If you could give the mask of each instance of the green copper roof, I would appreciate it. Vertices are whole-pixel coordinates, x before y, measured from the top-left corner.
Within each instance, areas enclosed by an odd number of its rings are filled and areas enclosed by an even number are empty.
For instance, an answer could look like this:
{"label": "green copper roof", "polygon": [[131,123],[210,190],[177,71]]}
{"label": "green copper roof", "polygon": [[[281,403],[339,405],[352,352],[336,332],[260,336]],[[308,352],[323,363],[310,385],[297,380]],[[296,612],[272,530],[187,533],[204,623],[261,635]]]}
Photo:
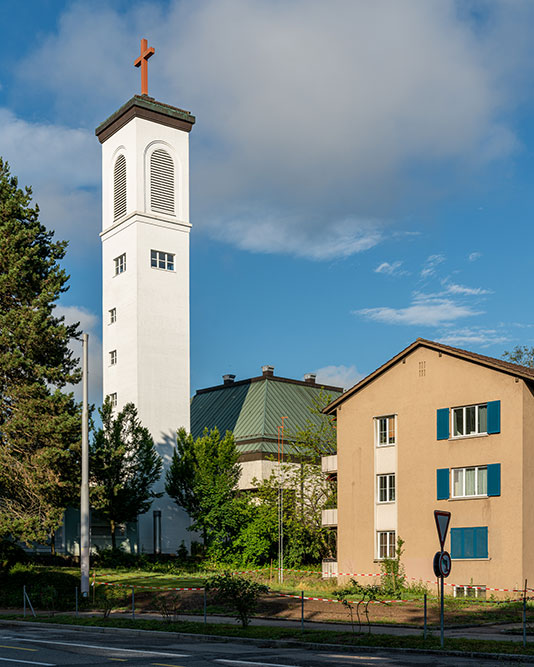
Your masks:
{"label": "green copper roof", "polygon": [[[282,423],[282,415],[289,418],[285,420],[284,437],[286,442],[294,439],[296,433],[306,425],[308,421],[319,423],[322,417],[313,413],[314,399],[320,395],[321,386],[270,377],[262,377],[227,385],[222,385],[209,390],[202,390],[193,397],[191,405],[191,433],[195,438],[200,436],[205,428],[211,429],[217,427],[221,433],[233,431],[239,452],[261,451],[277,453],[278,428]],[[333,399],[340,395],[341,390],[324,389]]]}

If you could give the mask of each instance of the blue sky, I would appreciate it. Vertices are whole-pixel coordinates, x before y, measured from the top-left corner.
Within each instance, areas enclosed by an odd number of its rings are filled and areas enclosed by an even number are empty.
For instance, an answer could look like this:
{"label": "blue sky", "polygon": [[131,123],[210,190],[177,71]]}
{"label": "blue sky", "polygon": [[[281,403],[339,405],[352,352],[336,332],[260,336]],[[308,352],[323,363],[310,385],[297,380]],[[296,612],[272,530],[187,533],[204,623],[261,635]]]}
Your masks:
{"label": "blue sky", "polygon": [[0,3],[0,23],[3,27],[3,66],[0,72],[0,152],[24,184],[32,184],[43,222],[70,243],[66,263],[72,286],[60,305],[67,317],[79,319],[91,335],[91,400],[100,402],[100,148],[93,129],[140,89],[139,72],[133,66],[142,36],[157,50],[149,65],[149,91],[156,99],[190,110],[198,119],[191,135],[191,391],[218,383],[225,372],[242,378],[258,374],[261,364],[273,364],[277,374],[295,378],[316,371],[320,380],[349,386],[420,336],[495,356],[518,344],[534,345],[531,287],[534,195],[533,50],[534,4],[528,1],[456,2],[441,0],[318,1],[314,0],[202,0],[195,2],[72,2],[65,0],[33,0],[22,3]]}

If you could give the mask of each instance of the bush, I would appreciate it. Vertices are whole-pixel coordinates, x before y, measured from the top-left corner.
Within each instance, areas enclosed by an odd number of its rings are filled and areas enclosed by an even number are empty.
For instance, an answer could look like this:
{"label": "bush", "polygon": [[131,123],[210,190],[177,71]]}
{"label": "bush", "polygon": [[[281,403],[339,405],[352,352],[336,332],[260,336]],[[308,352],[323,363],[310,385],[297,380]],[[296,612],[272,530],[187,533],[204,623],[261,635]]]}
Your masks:
{"label": "bush", "polygon": [[256,609],[260,595],[268,592],[268,587],[246,578],[226,572],[212,577],[206,582],[206,590],[215,591],[217,600],[231,604],[235,611],[237,617],[240,621],[243,628],[248,627],[251,618]]}
{"label": "bush", "polygon": [[79,577],[72,574],[52,570],[32,564],[17,563],[11,567],[8,572],[4,571],[0,577],[0,605],[4,607],[20,607],[22,603],[23,587],[26,586],[27,593],[35,607],[52,611],[56,609],[73,609],[75,602],[75,588],[80,586]]}
{"label": "bush", "polygon": [[0,571],[2,571],[10,568],[17,563],[25,563],[27,560],[27,556],[24,550],[20,546],[8,539],[0,541]]}

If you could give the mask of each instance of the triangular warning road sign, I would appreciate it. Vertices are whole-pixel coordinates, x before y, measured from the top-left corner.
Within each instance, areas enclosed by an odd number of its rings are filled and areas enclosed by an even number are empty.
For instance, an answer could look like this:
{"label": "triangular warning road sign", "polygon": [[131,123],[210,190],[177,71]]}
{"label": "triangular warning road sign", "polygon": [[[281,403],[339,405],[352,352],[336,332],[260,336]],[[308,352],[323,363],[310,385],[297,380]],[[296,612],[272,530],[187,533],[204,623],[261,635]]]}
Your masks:
{"label": "triangular warning road sign", "polygon": [[448,529],[450,521],[451,513],[446,511],[435,510],[434,513],[437,530],[441,548],[443,550]]}

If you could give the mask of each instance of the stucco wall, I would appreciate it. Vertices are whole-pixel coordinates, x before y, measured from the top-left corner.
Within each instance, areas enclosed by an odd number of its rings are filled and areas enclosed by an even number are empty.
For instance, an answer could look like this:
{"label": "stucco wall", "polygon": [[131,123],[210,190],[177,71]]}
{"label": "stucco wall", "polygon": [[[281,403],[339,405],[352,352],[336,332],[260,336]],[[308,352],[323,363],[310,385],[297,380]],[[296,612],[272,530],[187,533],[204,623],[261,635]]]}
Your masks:
{"label": "stucco wall", "polygon": [[[489,559],[485,560],[455,560],[449,581],[458,584],[476,584],[508,588],[521,586],[524,575],[522,517],[524,482],[522,468],[523,418],[524,404],[528,402],[529,424],[534,425],[533,397],[524,395],[524,382],[509,375],[426,348],[421,346],[342,404],[338,412],[338,560],[340,572],[380,572],[380,564],[376,560],[376,486],[374,416],[397,414],[397,442],[394,448],[396,463],[396,527],[392,516],[391,525],[405,541],[404,563],[408,577],[433,580],[432,557],[439,548],[433,514],[435,508],[452,512],[451,527],[488,526]],[[492,464],[501,463],[501,495],[497,497],[441,501],[436,500],[436,469]],[[488,402],[501,400],[501,432],[497,434],[437,441],[436,433],[436,409]],[[419,362],[425,362],[425,373],[421,377]],[[445,548],[450,550],[450,532]],[[530,458],[529,470],[534,464]]]}

